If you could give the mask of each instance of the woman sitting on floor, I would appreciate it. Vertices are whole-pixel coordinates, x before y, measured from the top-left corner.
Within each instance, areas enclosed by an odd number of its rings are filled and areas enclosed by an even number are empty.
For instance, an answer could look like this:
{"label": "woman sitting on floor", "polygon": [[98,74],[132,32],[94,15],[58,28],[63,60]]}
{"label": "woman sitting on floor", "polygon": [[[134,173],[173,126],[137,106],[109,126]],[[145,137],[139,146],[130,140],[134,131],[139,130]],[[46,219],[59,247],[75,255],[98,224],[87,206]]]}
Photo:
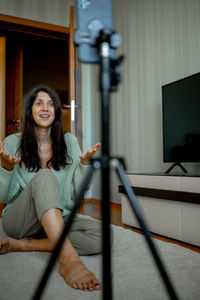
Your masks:
{"label": "woman sitting on floor", "polygon": [[[69,133],[64,134],[62,123],[62,112],[60,100],[53,89],[42,86],[32,90],[27,101],[24,124],[22,133],[14,134],[7,137],[4,142],[0,141],[0,201],[6,204],[3,214],[2,226],[7,236],[0,241],[0,254],[5,254],[14,251],[52,251],[59,238],[74,202],[70,199],[76,196],[83,178],[87,170],[91,158],[100,146],[99,142],[85,154],[81,153],[76,137]],[[100,283],[93,273],[86,268],[80,259],[79,255],[95,254],[101,252],[101,230],[99,221],[77,215],[59,255],[60,273],[71,287],[78,289],[91,291],[100,289]]]}

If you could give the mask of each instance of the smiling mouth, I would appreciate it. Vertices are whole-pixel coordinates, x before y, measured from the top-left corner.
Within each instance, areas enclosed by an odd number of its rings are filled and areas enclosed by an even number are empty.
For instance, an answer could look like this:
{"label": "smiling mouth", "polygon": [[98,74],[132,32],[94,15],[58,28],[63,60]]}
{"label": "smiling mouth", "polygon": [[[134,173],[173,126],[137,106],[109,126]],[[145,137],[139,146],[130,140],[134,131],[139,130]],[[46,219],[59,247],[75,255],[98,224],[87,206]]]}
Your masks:
{"label": "smiling mouth", "polygon": [[50,118],[50,115],[44,114],[38,116],[43,119],[47,119]]}

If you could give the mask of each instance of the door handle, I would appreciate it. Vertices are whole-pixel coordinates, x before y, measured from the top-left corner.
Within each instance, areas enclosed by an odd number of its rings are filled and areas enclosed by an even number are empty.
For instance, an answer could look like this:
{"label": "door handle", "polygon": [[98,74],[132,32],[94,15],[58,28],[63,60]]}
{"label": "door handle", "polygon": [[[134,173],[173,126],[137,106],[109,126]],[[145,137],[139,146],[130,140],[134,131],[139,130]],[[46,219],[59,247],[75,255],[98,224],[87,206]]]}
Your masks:
{"label": "door handle", "polygon": [[[66,104],[62,105],[63,110],[64,109],[68,109],[71,108],[71,105],[64,105]],[[80,105],[76,105],[73,107],[77,108],[81,108],[81,106]]]}
{"label": "door handle", "polygon": [[65,109],[71,108],[71,121],[75,121],[75,110],[76,108],[80,108],[82,106],[78,105],[75,105],[75,100],[71,100],[71,105],[63,105],[62,107]]}

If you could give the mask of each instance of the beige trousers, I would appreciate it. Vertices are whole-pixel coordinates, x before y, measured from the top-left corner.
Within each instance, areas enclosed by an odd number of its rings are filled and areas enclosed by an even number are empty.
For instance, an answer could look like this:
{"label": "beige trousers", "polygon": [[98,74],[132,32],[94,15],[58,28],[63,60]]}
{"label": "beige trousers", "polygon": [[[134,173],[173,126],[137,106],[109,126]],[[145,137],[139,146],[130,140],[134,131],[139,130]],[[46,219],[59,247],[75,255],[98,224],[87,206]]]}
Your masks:
{"label": "beige trousers", "polygon": [[[59,197],[59,187],[57,179],[51,170],[45,169],[41,169],[33,178],[26,187],[25,187],[20,195],[8,209],[3,217],[2,223],[5,233],[9,236],[18,239],[26,237],[33,237],[40,238],[46,236],[43,230],[43,228],[40,222],[42,215],[48,210],[53,208],[62,209]],[[97,220],[86,218],[79,215],[74,220],[69,233],[68,237],[80,256],[83,255],[95,254],[101,252],[102,247],[101,238],[101,222]]]}

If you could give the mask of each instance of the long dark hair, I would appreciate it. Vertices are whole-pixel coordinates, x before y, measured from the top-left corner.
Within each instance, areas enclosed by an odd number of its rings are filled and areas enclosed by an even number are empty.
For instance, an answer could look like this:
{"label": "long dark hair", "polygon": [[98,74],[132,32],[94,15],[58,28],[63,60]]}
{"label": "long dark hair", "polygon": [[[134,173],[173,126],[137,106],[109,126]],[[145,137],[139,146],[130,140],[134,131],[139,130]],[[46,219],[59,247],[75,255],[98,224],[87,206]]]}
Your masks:
{"label": "long dark hair", "polygon": [[20,167],[23,162],[29,171],[37,171],[42,168],[40,158],[38,152],[38,146],[35,133],[35,125],[34,120],[32,114],[32,107],[35,100],[39,92],[44,92],[48,94],[53,102],[55,111],[55,118],[51,126],[52,153],[52,157],[47,161],[47,167],[53,166],[54,170],[59,170],[72,162],[72,160],[69,156],[67,152],[67,148],[64,137],[62,113],[61,103],[58,96],[54,90],[49,87],[45,86],[40,86],[33,89],[30,93],[27,99],[23,124],[23,127],[21,139],[19,146],[19,150],[21,157]]}

